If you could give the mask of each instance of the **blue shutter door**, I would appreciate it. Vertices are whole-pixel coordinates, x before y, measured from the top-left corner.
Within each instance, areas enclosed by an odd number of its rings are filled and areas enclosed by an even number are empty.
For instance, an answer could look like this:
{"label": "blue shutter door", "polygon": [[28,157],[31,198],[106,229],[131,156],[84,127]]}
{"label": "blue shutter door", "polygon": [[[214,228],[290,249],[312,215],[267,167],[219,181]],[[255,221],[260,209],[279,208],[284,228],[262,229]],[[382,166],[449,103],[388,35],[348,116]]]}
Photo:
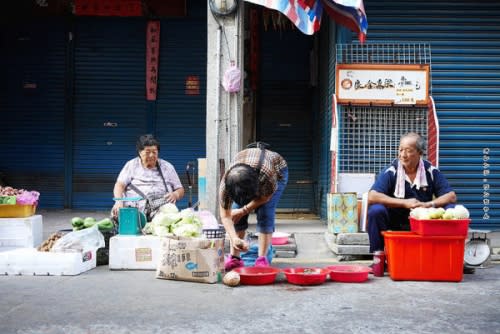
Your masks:
{"label": "blue shutter door", "polygon": [[1,23],[1,35],[2,51],[0,55],[0,86],[0,111],[1,115],[0,130],[2,141],[0,148],[0,173],[4,174],[5,182],[12,187],[40,191],[39,208],[63,207],[64,198],[64,165],[65,153],[64,148],[65,86],[66,40],[65,23],[62,19],[51,18]]}
{"label": "blue shutter door", "polygon": [[[181,208],[187,207],[189,196],[186,167],[189,162],[195,163],[195,178],[197,174],[196,162],[198,158],[205,158],[206,144],[206,66],[207,58],[206,18],[191,18],[180,20],[161,20],[160,55],[158,97],[155,106],[155,124],[157,136],[161,143],[161,157],[173,164],[184,186],[186,194],[184,198],[176,204]],[[199,79],[199,94],[190,95],[186,93],[186,82],[190,76]],[[196,179],[194,178],[192,192],[193,204],[197,201],[198,188]]]}
{"label": "blue shutter door", "polygon": [[135,143],[138,136],[148,131],[148,105],[145,98],[145,53],[146,23],[145,19],[78,18],[75,27],[75,85],[73,139],[73,208],[108,208],[112,207],[113,187],[120,170],[126,162],[136,156]]}
{"label": "blue shutter door", "polygon": [[430,43],[432,55],[432,90],[440,125],[440,170],[444,172],[457,193],[459,202],[465,205],[472,213],[472,228],[500,228],[500,220],[500,125],[500,37],[500,1],[469,1],[461,0],[452,2],[432,1],[364,1],[369,22],[368,43],[387,42],[421,42]]}
{"label": "blue shutter door", "polygon": [[[75,32],[75,86],[74,121],[73,208],[109,208],[112,204],[112,190],[117,177],[125,162],[137,156],[135,144],[139,135],[152,132],[159,139],[161,146],[160,157],[172,163],[176,169],[186,190],[186,197],[178,203],[179,208],[186,207],[188,200],[188,188],[185,170],[188,162],[196,162],[197,158],[205,157],[206,81],[206,18],[161,19],[160,26],[159,80],[156,101],[147,101],[145,95],[145,75],[146,19],[82,18],[78,20]],[[200,84],[198,95],[186,95],[185,90],[187,76],[198,76]],[[193,183],[193,202],[196,202],[197,182]]]}
{"label": "blue shutter door", "polygon": [[293,29],[291,30],[277,31],[271,30],[261,33],[262,38],[261,47],[261,69],[257,108],[257,139],[271,144],[271,149],[281,154],[287,161],[289,169],[289,178],[288,185],[278,206],[279,209],[296,209],[313,211],[318,185],[313,186],[309,184],[296,184],[300,180],[317,181],[314,171],[313,154],[313,126],[314,120],[313,89],[310,85],[310,61],[309,56],[313,46],[313,38]]}

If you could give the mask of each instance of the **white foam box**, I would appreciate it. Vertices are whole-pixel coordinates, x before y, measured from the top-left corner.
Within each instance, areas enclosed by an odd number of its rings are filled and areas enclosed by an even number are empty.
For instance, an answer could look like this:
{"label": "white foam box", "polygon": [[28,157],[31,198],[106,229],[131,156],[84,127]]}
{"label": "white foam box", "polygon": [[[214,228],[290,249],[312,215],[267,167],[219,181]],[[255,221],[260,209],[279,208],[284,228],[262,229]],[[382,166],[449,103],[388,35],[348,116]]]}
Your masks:
{"label": "white foam box", "polygon": [[161,237],[150,235],[139,235],[135,236],[131,235],[117,235],[110,238],[109,249],[109,269],[116,270],[157,270],[157,264],[160,258],[160,243]]}
{"label": "white foam box", "polygon": [[0,218],[0,247],[17,247],[30,248],[37,247],[43,242],[43,224],[41,215],[33,215],[33,216],[21,218]]}
{"label": "white foam box", "polygon": [[59,252],[41,252],[34,248],[15,248],[10,250],[0,251],[0,274],[9,275],[28,275],[59,276],[73,276],[92,269],[96,267],[96,249],[82,252],[61,253]]}

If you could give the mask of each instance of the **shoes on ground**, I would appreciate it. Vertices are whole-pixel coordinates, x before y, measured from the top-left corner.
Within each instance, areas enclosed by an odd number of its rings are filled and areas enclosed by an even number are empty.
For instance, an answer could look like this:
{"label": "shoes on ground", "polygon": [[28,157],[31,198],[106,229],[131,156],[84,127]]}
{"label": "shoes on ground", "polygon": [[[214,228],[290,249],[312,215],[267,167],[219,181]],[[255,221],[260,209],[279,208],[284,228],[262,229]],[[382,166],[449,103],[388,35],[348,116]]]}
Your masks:
{"label": "shoes on ground", "polygon": [[244,262],[240,258],[229,255],[226,259],[225,264],[225,271],[228,272],[236,268],[243,267],[244,267]]}
{"label": "shoes on ground", "polygon": [[270,266],[268,261],[266,257],[265,256],[261,256],[257,258],[254,265],[256,267],[268,267]]}

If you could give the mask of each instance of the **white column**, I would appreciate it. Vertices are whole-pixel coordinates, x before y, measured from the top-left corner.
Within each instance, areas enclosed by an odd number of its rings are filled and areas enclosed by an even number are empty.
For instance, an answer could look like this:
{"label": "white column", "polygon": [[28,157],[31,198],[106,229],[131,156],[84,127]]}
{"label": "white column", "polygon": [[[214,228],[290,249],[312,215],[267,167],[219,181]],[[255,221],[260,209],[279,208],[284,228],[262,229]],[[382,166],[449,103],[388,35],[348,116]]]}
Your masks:
{"label": "white column", "polygon": [[240,1],[238,10],[235,14],[222,17],[213,15],[207,1],[207,94],[206,129],[206,189],[207,209],[218,215],[218,188],[221,175],[220,166],[220,161],[222,158],[226,169],[230,161],[241,148],[242,124],[242,104],[243,88],[237,93],[227,93],[222,86],[223,75],[233,61],[243,73],[243,48],[244,44],[243,37],[243,1]]}

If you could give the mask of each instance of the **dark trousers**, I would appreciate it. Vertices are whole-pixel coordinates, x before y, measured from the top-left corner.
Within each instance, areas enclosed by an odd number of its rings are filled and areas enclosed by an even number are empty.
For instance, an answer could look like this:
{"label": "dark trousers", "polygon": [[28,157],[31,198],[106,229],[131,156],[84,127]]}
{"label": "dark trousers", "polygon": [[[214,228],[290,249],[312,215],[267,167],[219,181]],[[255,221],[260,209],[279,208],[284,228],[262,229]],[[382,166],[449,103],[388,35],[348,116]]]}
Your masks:
{"label": "dark trousers", "polygon": [[405,230],[409,230],[409,210],[400,208],[387,208],[381,204],[371,204],[368,209],[368,230],[370,245],[370,252],[374,252],[378,250],[384,250],[384,239],[381,233],[382,231],[391,230],[398,231]]}

